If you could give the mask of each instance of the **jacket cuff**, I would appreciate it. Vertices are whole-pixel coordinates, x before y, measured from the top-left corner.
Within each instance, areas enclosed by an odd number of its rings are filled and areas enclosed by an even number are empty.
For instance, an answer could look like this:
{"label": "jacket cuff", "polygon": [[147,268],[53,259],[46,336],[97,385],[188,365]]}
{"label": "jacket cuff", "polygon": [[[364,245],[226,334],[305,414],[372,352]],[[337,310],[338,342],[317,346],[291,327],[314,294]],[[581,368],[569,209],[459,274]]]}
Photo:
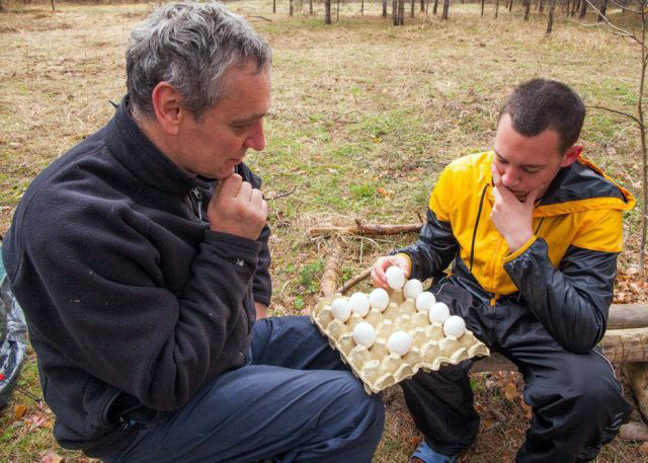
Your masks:
{"label": "jacket cuff", "polygon": [[504,257],[504,263],[505,264],[515,259],[524,253],[527,249],[533,245],[538,238],[536,235],[532,235],[527,242],[523,244],[520,248],[513,253],[510,254]]}
{"label": "jacket cuff", "polygon": [[411,276],[413,267],[412,264],[412,260],[408,253],[399,252],[401,253],[396,254],[396,256],[401,256],[406,258],[408,262],[409,266],[408,278]]}
{"label": "jacket cuff", "polygon": [[254,301],[262,304],[266,306],[268,308],[271,302],[271,297],[270,295],[258,294],[254,294],[253,293]]}

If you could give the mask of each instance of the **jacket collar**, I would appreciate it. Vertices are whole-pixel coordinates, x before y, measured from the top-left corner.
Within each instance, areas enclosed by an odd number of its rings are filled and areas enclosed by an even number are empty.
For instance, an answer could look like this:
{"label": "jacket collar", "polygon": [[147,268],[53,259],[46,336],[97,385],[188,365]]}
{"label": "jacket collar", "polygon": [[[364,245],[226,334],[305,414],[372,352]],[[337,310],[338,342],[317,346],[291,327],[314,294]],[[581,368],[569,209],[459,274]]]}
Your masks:
{"label": "jacket collar", "polygon": [[128,106],[130,96],[126,95],[117,109],[113,118],[106,127],[106,144],[111,153],[121,162],[137,177],[149,186],[162,191],[179,194],[185,194],[195,187],[209,188],[212,182],[197,176],[192,176],[182,170],[153,144],[140,129],[129,113]]}
{"label": "jacket collar", "polygon": [[[533,216],[542,217],[560,215],[591,210],[611,209],[618,210],[631,210],[635,203],[635,199],[629,191],[622,187],[605,174],[599,167],[581,155],[574,163],[560,170],[543,196],[538,200]],[[492,202],[492,175],[490,169],[494,154],[490,152],[484,158],[484,163],[481,168],[483,174],[489,185],[489,196]]]}

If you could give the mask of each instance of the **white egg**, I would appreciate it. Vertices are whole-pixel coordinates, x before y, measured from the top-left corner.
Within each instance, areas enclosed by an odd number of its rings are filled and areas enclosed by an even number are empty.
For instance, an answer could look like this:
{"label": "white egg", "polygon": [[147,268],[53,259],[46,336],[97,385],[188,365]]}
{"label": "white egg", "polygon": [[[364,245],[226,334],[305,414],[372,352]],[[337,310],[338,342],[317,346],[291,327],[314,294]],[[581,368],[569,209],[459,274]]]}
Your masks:
{"label": "white egg", "polygon": [[429,311],[430,308],[436,301],[435,295],[430,292],[426,291],[422,292],[417,296],[415,304],[418,311],[425,312]]}
{"label": "white egg", "polygon": [[391,266],[386,270],[387,282],[390,287],[397,290],[401,289],[405,283],[405,276],[404,271],[400,268],[396,266]]}
{"label": "white egg", "polygon": [[429,312],[429,316],[430,322],[437,322],[443,324],[450,316],[450,312],[449,308],[445,303],[441,302],[437,302],[430,307]]}
{"label": "white egg", "polygon": [[345,298],[336,298],[331,305],[331,312],[335,318],[340,320],[345,323],[349,318],[351,314],[351,309],[349,301]]}
{"label": "white egg", "polygon": [[411,348],[412,344],[412,338],[407,332],[403,331],[395,331],[390,337],[388,341],[388,348],[390,352],[398,355],[402,356],[408,353]]}
{"label": "white egg", "polygon": [[352,312],[358,314],[362,317],[366,316],[369,311],[370,307],[370,303],[369,299],[366,294],[360,292],[356,292],[351,296],[349,301]]}
{"label": "white egg", "polygon": [[466,330],[466,326],[465,322],[462,317],[456,316],[449,316],[445,322],[443,328],[446,336],[453,336],[456,338],[460,338],[464,334]]}
{"label": "white egg", "polygon": [[366,322],[359,322],[355,327],[353,331],[353,338],[356,344],[361,345],[368,347],[372,346],[376,338],[376,334],[374,329],[372,325]]}
{"label": "white egg", "polygon": [[403,293],[406,299],[416,300],[419,295],[423,292],[423,287],[421,281],[417,279],[410,279],[405,284],[403,289]]}
{"label": "white egg", "polygon": [[381,288],[376,288],[370,293],[369,298],[370,303],[371,307],[376,309],[383,310],[388,306],[389,302],[389,295],[385,289]]}

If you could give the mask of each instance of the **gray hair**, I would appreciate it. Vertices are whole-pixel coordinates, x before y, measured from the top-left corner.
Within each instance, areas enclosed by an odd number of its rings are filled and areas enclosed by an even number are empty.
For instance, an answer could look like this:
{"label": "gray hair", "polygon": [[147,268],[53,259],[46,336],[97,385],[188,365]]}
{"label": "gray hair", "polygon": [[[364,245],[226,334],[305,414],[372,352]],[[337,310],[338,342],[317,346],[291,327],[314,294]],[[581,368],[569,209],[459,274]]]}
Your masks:
{"label": "gray hair", "polygon": [[127,87],[131,103],[138,113],[147,116],[153,115],[152,92],[158,83],[165,81],[174,86],[183,97],[182,105],[193,113],[198,118],[208,109],[217,103],[225,94],[225,73],[231,65],[243,67],[250,63],[255,64],[257,73],[269,68],[272,57],[268,42],[249,25],[242,17],[231,12],[223,5],[215,2],[201,3],[170,3],[156,10],[131,32],[129,49],[126,54]]}

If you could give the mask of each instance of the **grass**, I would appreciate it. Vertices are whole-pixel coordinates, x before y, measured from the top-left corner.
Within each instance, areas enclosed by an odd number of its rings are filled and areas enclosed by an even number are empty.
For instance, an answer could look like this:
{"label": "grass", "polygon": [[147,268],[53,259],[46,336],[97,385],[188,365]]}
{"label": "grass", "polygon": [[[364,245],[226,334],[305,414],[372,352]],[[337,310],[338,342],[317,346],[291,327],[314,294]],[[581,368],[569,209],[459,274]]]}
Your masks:
{"label": "grass", "polygon": [[[515,84],[537,75],[566,81],[582,94],[587,103],[632,112],[638,84],[638,48],[610,34],[604,26],[585,27],[558,14],[551,37],[545,36],[545,18],[533,13],[530,22],[523,22],[519,4],[509,14],[502,6],[499,19],[494,21],[492,5],[487,5],[486,15],[480,19],[478,4],[452,5],[450,21],[419,14],[411,20],[407,6],[406,26],[395,28],[380,16],[381,3],[365,3],[365,16],[359,15],[359,3],[343,3],[339,22],[324,26],[321,3],[315,3],[316,18],[308,16],[308,3],[291,18],[287,17],[287,2],[278,3],[278,14],[272,14],[270,1],[246,0],[229,6],[247,17],[269,39],[274,50],[273,107],[265,125],[268,145],[263,153],[249,153],[248,162],[264,179],[265,194],[290,193],[271,202],[274,293],[272,315],[306,313],[318,296],[318,288],[329,243],[325,238],[309,239],[307,228],[326,223],[348,226],[356,218],[367,222],[412,223],[424,213],[430,189],[442,167],[458,156],[490,147],[500,104]],[[0,35],[7,46],[0,48],[0,231],[7,231],[14,208],[31,179],[55,158],[104,125],[114,111],[109,101],[119,101],[125,90],[124,57],[129,31],[151,8],[143,4],[81,5],[58,4],[55,13],[45,4],[11,5],[0,17]],[[513,382],[521,392],[522,383],[518,374],[480,374],[472,377],[482,424],[477,443],[460,461],[480,463],[512,460],[523,439],[528,418],[519,398],[507,399],[499,391]],[[638,196],[641,188],[637,130],[628,119],[591,108],[581,137],[586,153]],[[86,463],[92,460],[58,448],[47,425],[33,428],[33,418],[49,412],[18,392],[0,418],[0,461],[20,463],[39,461],[54,449],[67,462]],[[405,462],[420,440],[397,387],[384,394],[389,412],[385,432],[374,462]],[[345,237],[340,283],[369,265],[374,258],[416,238],[412,235],[392,237]],[[603,451],[598,462],[637,462],[645,459],[637,443],[617,440]],[[622,266],[637,265],[639,206],[626,216],[626,249],[621,258]],[[35,357],[30,354],[19,383],[34,394],[40,394]],[[18,405],[27,405],[27,412],[20,419],[15,413]]]}

